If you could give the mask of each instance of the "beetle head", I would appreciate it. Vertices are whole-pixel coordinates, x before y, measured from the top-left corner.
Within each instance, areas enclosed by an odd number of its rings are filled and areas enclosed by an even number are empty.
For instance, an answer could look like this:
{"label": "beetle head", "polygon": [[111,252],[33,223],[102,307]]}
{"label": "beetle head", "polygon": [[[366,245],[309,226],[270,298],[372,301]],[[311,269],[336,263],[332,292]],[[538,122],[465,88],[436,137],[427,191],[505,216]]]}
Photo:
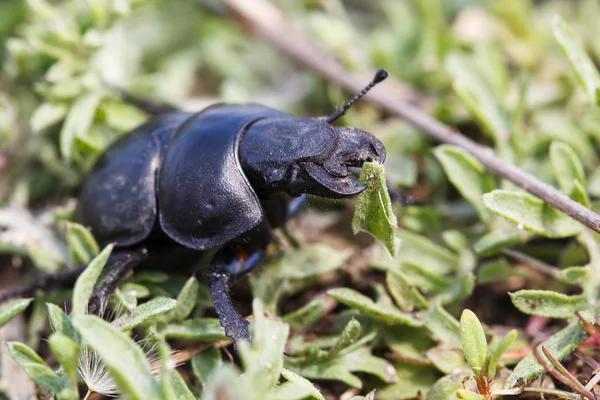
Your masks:
{"label": "beetle head", "polygon": [[357,179],[349,170],[361,167],[365,161],[384,161],[386,153],[383,144],[368,132],[352,127],[332,127],[330,124],[339,118],[359,99],[378,83],[388,76],[386,70],[378,70],[373,80],[363,89],[327,118],[281,118],[257,120],[246,129],[240,150],[242,166],[256,189],[271,191],[284,191],[292,195],[307,193],[330,198],[343,198],[355,195],[366,189],[367,184],[359,184]]}
{"label": "beetle head", "polygon": [[361,167],[365,161],[383,162],[387,154],[382,143],[368,132],[352,127],[337,127],[333,129],[337,137],[337,142],[329,152],[310,159],[303,160],[294,165],[288,181],[288,192],[292,195],[298,195],[302,193],[308,193],[323,197],[336,198],[344,198],[353,196],[363,191],[368,186],[364,184],[359,184],[356,176],[350,171]]}
{"label": "beetle head", "polygon": [[242,140],[240,153],[243,168],[256,189],[270,191],[283,191],[295,196],[305,193],[332,198],[341,198],[350,197],[363,191],[367,186],[359,183],[351,171],[354,167],[361,167],[365,161],[384,161],[386,154],[383,144],[368,132],[353,127],[332,127],[325,119],[309,118],[301,119],[293,118],[267,119],[256,122],[247,131]]}

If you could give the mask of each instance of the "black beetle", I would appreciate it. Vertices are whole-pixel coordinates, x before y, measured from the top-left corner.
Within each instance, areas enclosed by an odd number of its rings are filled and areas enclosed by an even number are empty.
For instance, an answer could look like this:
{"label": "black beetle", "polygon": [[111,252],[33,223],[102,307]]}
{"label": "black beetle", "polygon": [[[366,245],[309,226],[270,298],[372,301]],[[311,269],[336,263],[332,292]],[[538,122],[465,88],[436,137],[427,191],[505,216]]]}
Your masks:
{"label": "black beetle", "polygon": [[[172,267],[182,260],[188,261],[208,250],[217,250],[207,274],[215,308],[226,333],[237,345],[240,340],[250,341],[247,321],[234,309],[228,294],[228,280],[253,268],[260,260],[271,238],[272,229],[282,227],[287,219],[298,210],[305,193],[331,198],[346,198],[356,195],[365,189],[349,171],[361,166],[366,161],[384,161],[386,153],[383,144],[369,133],[356,128],[331,126],[351,105],[388,74],[380,69],[372,82],[332,115],[326,118],[297,118],[278,110],[257,104],[217,104],[197,113],[177,111],[158,116],[118,140],[101,156],[83,185],[76,213],[77,220],[90,229],[100,244],[116,243],[105,270],[106,279],[90,301],[90,312],[98,312],[120,281],[133,267],[146,263]],[[26,293],[18,290],[1,297],[0,301]],[[301,199],[287,204],[284,193]]]}

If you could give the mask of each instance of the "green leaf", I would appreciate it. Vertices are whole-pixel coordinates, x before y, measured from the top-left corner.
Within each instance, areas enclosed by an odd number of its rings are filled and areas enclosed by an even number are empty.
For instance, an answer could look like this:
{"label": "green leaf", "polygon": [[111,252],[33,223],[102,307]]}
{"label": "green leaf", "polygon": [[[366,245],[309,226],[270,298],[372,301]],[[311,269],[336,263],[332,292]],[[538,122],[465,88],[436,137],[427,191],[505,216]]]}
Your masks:
{"label": "green leaf", "polygon": [[577,285],[581,285],[588,281],[590,277],[590,272],[588,267],[576,266],[570,267],[564,269],[560,271],[561,277],[566,283]]}
{"label": "green leaf", "polygon": [[373,256],[369,260],[374,266],[389,270],[403,272],[402,265],[408,263],[420,266],[433,274],[442,275],[454,272],[459,262],[458,256],[454,253],[443,247],[436,244],[426,237],[413,233],[403,229],[399,229],[396,233],[396,237],[400,239],[400,247],[397,255],[391,260],[387,255],[384,257]]}
{"label": "green leaf", "polygon": [[89,299],[93,293],[96,283],[111,253],[114,246],[113,244],[107,246],[92,260],[88,266],[76,281],[73,292],[73,309],[72,311],[73,315],[85,315],[87,308]]}
{"label": "green leaf", "polygon": [[300,308],[289,313],[282,317],[282,321],[289,324],[292,329],[301,329],[309,327],[319,321],[325,312],[325,299],[321,298],[317,298],[306,304]]}
{"label": "green leaf", "polygon": [[100,102],[102,96],[98,93],[89,92],[83,94],[74,101],[65,119],[60,135],[60,148],[62,156],[69,162],[72,156],[72,148],[77,136],[85,136],[89,130],[92,124],[96,110]]}
{"label": "green leaf", "polygon": [[498,344],[490,356],[487,367],[487,371],[484,375],[491,379],[495,378],[497,366],[502,356],[517,337],[517,332],[514,328],[506,334]]}
{"label": "green leaf", "polygon": [[168,321],[173,322],[178,322],[183,320],[189,316],[196,304],[199,286],[197,279],[191,276],[181,290],[177,298],[177,304],[169,313],[167,317]]}
{"label": "green leaf", "polygon": [[579,81],[583,86],[588,96],[590,102],[594,105],[599,105],[600,101],[598,97],[597,91],[600,87],[600,75],[593,62],[587,53],[581,41],[575,36],[570,27],[560,16],[555,15],[552,22],[553,33],[563,52],[567,57],[576,76]]}
{"label": "green leaf", "polygon": [[126,331],[130,330],[142,324],[150,322],[158,316],[166,313],[173,309],[177,304],[177,300],[160,297],[159,298],[155,298],[137,307],[130,319],[125,322],[121,327],[121,330]]}
{"label": "green leaf", "polygon": [[300,388],[302,391],[302,393],[306,393],[314,399],[319,400],[325,400],[325,398],[315,386],[309,381],[303,377],[291,371],[284,368],[282,371],[282,377],[289,382],[294,384],[296,388]]}
{"label": "green leaf", "polygon": [[503,230],[495,230],[487,233],[473,245],[473,249],[476,255],[481,256],[487,256],[499,253],[503,248],[510,247],[525,241],[527,236],[532,236],[530,232]]}
{"label": "green leaf", "polygon": [[562,142],[554,141],[550,147],[550,159],[552,163],[553,170],[562,191],[567,194],[571,194],[574,188],[574,182],[577,181],[586,186],[585,172],[577,155],[570,146]]}
{"label": "green leaf", "polygon": [[487,359],[488,347],[485,332],[476,315],[471,310],[465,309],[461,315],[460,324],[462,348],[466,359],[474,373],[478,378],[480,375],[485,365],[486,357]]}
{"label": "green leaf", "polygon": [[187,385],[185,381],[178,371],[172,370],[169,374],[164,384],[168,385],[172,400],[196,400],[196,398],[190,390]]}
{"label": "green leaf", "polygon": [[[580,322],[576,320],[549,338],[544,341],[541,345],[545,346],[556,358],[560,360],[577,348],[579,344],[588,337],[586,330],[581,326]],[[539,364],[536,359],[534,354],[530,353],[518,363],[505,383],[505,388],[510,388],[520,386],[524,381],[531,382],[541,374],[545,371],[544,367]]]}
{"label": "green leaf", "polygon": [[205,350],[192,358],[192,368],[195,375],[199,381],[204,387],[207,383],[208,377],[218,368],[223,364],[220,350],[214,346],[210,346]]}
{"label": "green leaf", "polygon": [[386,400],[404,400],[415,399],[427,392],[439,377],[439,373],[435,369],[430,366],[422,366],[407,364],[400,361],[396,361],[393,366],[397,373],[398,377],[397,382],[391,385],[388,385],[380,390],[378,390],[377,399]]}
{"label": "green leaf", "polygon": [[462,350],[451,348],[446,345],[442,345],[429,349],[426,353],[428,358],[437,369],[446,374],[452,373],[460,370],[469,371],[469,366],[465,360],[465,356]]}
{"label": "green leaf", "polygon": [[535,233],[551,238],[562,238],[576,235],[581,231],[582,227],[579,223],[561,212],[548,205],[538,198],[526,193],[503,190],[495,190],[484,195],[482,199],[485,205],[494,212],[502,216],[524,228]]}
{"label": "green leaf", "polygon": [[194,400],[196,399],[179,373],[175,368],[171,359],[172,350],[163,338],[158,341],[158,352],[162,363],[160,368],[161,384],[165,399],[166,400]]}
{"label": "green leaf", "polygon": [[89,263],[91,259],[99,253],[99,247],[91,233],[83,226],[76,223],[68,222],[66,225],[66,239],[70,246],[74,263],[77,265],[85,265]]}
{"label": "green leaf", "polygon": [[15,342],[8,342],[7,346],[13,358],[23,369],[28,376],[38,385],[56,394],[60,393],[62,390],[71,386],[66,375],[59,375],[54,372],[35,351],[23,344]]}
{"label": "green leaf", "polygon": [[448,375],[441,378],[433,385],[427,395],[427,400],[457,400],[456,392],[461,389],[463,389],[462,379],[457,373],[452,375]]}
{"label": "green leaf", "polygon": [[497,144],[504,143],[507,141],[510,131],[509,120],[503,107],[498,101],[489,84],[484,80],[479,72],[473,66],[472,60],[461,54],[455,53],[447,56],[445,65],[448,72],[451,76],[453,87],[457,94],[469,110]]}
{"label": "green leaf", "polygon": [[254,296],[261,299],[268,311],[276,315],[279,302],[286,297],[294,294],[308,287],[314,286],[314,282],[318,276],[342,267],[352,253],[352,249],[340,250],[336,249],[329,245],[320,243],[316,244],[305,245],[296,250],[287,252],[282,256],[267,264],[260,273],[249,276]]}
{"label": "green leaf", "polygon": [[128,335],[109,323],[91,315],[75,316],[73,321],[74,325],[82,337],[103,361],[114,380],[121,394],[131,400],[161,400],[160,391],[152,376],[150,367],[144,353]]}
{"label": "green leaf", "polygon": [[342,332],[334,343],[330,351],[329,355],[332,356],[340,352],[357,341],[361,334],[361,326],[359,322],[352,318],[347,324]]}
{"label": "green leaf", "polygon": [[36,108],[31,117],[30,121],[31,129],[36,132],[39,132],[55,124],[64,118],[68,109],[65,104],[61,103],[44,102]]}
{"label": "green leaf", "polygon": [[495,189],[496,185],[493,178],[487,171],[483,165],[467,152],[457,147],[448,145],[440,145],[433,152],[442,165],[448,178],[464,198],[474,206],[483,222],[490,223],[493,218],[493,214],[485,207],[481,200],[482,195]]}
{"label": "green leaf", "polygon": [[356,197],[356,209],[352,223],[353,234],[357,234],[360,230],[364,230],[380,241],[388,251],[392,257],[396,254],[394,232],[397,228],[398,222],[392,208],[385,178],[385,172],[383,164],[367,162],[363,165],[360,176],[358,180],[360,184],[368,184],[367,188]]}
{"label": "green leaf", "polygon": [[509,294],[514,305],[523,313],[541,316],[543,317],[564,319],[573,317],[577,311],[585,310],[591,307],[585,295],[566,295],[552,291],[540,290],[521,290],[514,293]]}
{"label": "green leaf", "polygon": [[360,344],[361,347],[355,348],[351,347],[344,351],[330,357],[326,355],[321,358],[311,359],[286,359],[286,368],[291,370],[306,378],[325,380],[335,380],[343,382],[348,385],[357,388],[362,388],[362,380],[352,373],[355,372],[364,372],[375,375],[385,382],[394,382],[397,378],[394,369],[387,361],[372,355],[369,349]]}
{"label": "green leaf", "polygon": [[58,332],[56,332],[50,336],[48,342],[53,355],[63,368],[66,374],[72,382],[75,382],[77,377],[77,373],[79,350],[80,346],[68,336]]}
{"label": "green leaf", "polygon": [[243,366],[245,371],[243,376],[246,381],[246,386],[252,388],[255,393],[267,393],[279,380],[283,366],[283,355],[289,332],[289,326],[277,320],[267,318],[264,314],[264,307],[259,298],[253,300],[253,313],[255,320],[253,328],[252,348],[245,343],[240,346],[240,354]]}
{"label": "green leaf", "polygon": [[388,271],[386,275],[386,281],[388,288],[396,303],[402,310],[409,312],[424,308],[428,308],[428,302],[424,296],[412,285],[411,285],[406,277],[401,273],[394,271]]}
{"label": "green leaf", "polygon": [[204,341],[212,341],[229,340],[220,324],[219,319],[205,318],[201,319],[189,319],[180,323],[167,325],[160,333],[169,339],[184,339]]}
{"label": "green leaf", "polygon": [[55,332],[60,333],[72,339],[77,343],[79,342],[79,338],[73,326],[70,318],[61,308],[54,304],[50,303],[46,303],[48,314],[49,320],[52,328]]}
{"label": "green leaf", "polygon": [[428,311],[424,318],[424,327],[434,335],[440,342],[456,348],[460,348],[462,344],[461,331],[459,322],[443,308],[438,305],[433,305]]}
{"label": "green leaf", "polygon": [[422,323],[410,314],[402,311],[390,305],[386,304],[376,303],[366,296],[352,289],[346,288],[330,289],[327,294],[341,303],[358,310],[364,315],[379,321],[392,325],[396,324],[412,326],[421,326]]}
{"label": "green leaf", "polygon": [[17,299],[1,306],[0,307],[0,328],[4,326],[21,313],[26,309],[33,300],[34,299]]}

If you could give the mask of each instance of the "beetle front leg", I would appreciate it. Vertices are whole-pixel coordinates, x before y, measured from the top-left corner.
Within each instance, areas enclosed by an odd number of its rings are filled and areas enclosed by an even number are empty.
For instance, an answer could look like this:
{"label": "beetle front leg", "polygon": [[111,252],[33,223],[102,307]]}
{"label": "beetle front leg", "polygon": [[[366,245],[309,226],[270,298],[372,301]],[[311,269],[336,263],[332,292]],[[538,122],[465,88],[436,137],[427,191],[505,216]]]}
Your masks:
{"label": "beetle front leg", "polygon": [[93,314],[102,314],[110,296],[116,289],[118,285],[122,280],[132,269],[140,264],[148,258],[148,252],[146,248],[142,247],[137,249],[125,252],[112,254],[105,268],[106,274],[101,286],[93,295],[89,300],[88,309],[88,313]]}
{"label": "beetle front leg", "polygon": [[233,276],[239,275],[253,268],[259,263],[262,258],[262,252],[255,252],[247,260],[241,260],[236,257],[231,255],[229,251],[225,251],[215,257],[208,276],[212,298],[215,310],[218,315],[222,326],[225,330],[226,335],[232,339],[234,343],[234,348],[236,352],[239,350],[239,342],[244,341],[251,345],[252,341],[249,329],[249,324],[235,308],[232,303],[229,293],[229,282]]}

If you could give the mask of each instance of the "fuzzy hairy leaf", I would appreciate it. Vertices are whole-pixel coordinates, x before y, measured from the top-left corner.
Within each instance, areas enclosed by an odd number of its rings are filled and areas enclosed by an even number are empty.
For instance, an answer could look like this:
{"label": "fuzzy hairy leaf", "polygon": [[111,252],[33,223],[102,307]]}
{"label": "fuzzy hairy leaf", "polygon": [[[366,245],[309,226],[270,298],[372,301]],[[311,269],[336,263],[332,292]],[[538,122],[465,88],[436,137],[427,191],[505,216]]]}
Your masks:
{"label": "fuzzy hairy leaf", "polygon": [[70,383],[66,375],[59,375],[52,370],[36,352],[22,343],[10,342],[7,345],[10,353],[13,358],[23,369],[28,376],[36,383],[43,388],[48,390],[56,394],[60,393],[62,390],[71,387]]}
{"label": "fuzzy hairy leaf", "polygon": [[153,320],[158,316],[167,313],[176,307],[178,301],[171,299],[159,297],[151,300],[141,305],[135,309],[134,313],[129,320],[128,320],[120,327],[124,331],[128,331],[142,324],[147,323]]}
{"label": "fuzzy hairy leaf", "polygon": [[75,140],[78,136],[83,136],[88,132],[101,99],[101,94],[90,92],[83,94],[74,102],[66,116],[60,135],[60,147],[61,153],[66,160],[70,162],[72,155],[72,151]]}
{"label": "fuzzy hairy leaf", "polygon": [[443,343],[460,349],[462,343],[461,334],[460,323],[442,307],[438,305],[433,305],[428,311],[424,318],[424,326],[429,331],[439,340]]}
{"label": "fuzzy hairy leaf", "polygon": [[496,374],[496,370],[497,366],[500,361],[501,357],[506,351],[510,345],[514,342],[517,337],[517,331],[514,329],[507,333],[497,345],[491,354],[488,362],[487,369],[485,376],[493,379]]}
{"label": "fuzzy hairy leaf", "polygon": [[166,326],[160,333],[169,339],[183,339],[207,341],[229,340],[224,331],[218,319],[206,318],[201,319],[189,319],[177,324],[173,323]]}
{"label": "fuzzy hairy leaf", "polygon": [[580,224],[568,216],[546,204],[543,200],[526,193],[503,190],[495,190],[484,195],[482,199],[485,205],[494,212],[519,225],[535,233],[551,238],[562,238],[576,235],[581,231],[582,227]]}
{"label": "fuzzy hairy leaf", "polygon": [[76,379],[77,373],[78,359],[80,346],[68,336],[58,332],[56,332],[50,336],[48,342],[53,355],[63,368],[67,376],[73,381]]}
{"label": "fuzzy hairy leaf", "polygon": [[392,257],[396,254],[396,244],[394,235],[398,222],[392,208],[385,177],[385,172],[383,164],[370,162],[365,162],[358,180],[360,184],[368,184],[367,188],[357,196],[356,203],[356,208],[352,224],[353,234],[357,234],[360,230],[364,230],[380,241],[388,251]]}
{"label": "fuzzy hairy leaf", "polygon": [[192,368],[195,375],[202,385],[206,385],[209,377],[213,372],[223,364],[220,350],[214,346],[210,346],[205,350],[192,358]]}
{"label": "fuzzy hairy leaf", "polygon": [[363,314],[378,321],[390,324],[397,324],[411,326],[419,326],[423,323],[410,314],[402,311],[390,305],[375,302],[366,296],[352,289],[346,288],[338,288],[336,289],[331,289],[326,293],[341,303],[358,310]]}
{"label": "fuzzy hairy leaf", "polygon": [[[573,351],[588,335],[578,320],[576,320],[540,344],[548,349],[556,358],[560,360]],[[511,388],[521,385],[524,381],[531,382],[546,370],[537,361],[534,355],[530,353],[518,363],[508,378],[505,383],[505,388]]]}
{"label": "fuzzy hairy leaf", "polygon": [[561,190],[567,194],[571,194],[574,188],[574,183],[577,181],[585,186],[586,184],[585,174],[580,161],[576,154],[570,146],[562,142],[554,141],[550,147],[550,158],[554,172]]}
{"label": "fuzzy hairy leaf", "polygon": [[459,53],[453,53],[446,58],[446,69],[451,76],[453,87],[457,94],[477,120],[482,124],[486,132],[494,139],[497,144],[505,142],[510,132],[509,123],[506,113],[502,106],[497,99],[490,86],[477,70],[473,66],[472,61],[467,57]]}
{"label": "fuzzy hairy leaf", "polygon": [[112,244],[105,247],[90,263],[83,273],[80,275],[75,284],[73,292],[73,315],[84,315],[88,306],[88,302],[94,290],[94,288],[107,261],[108,260],[114,246]]}
{"label": "fuzzy hairy leaf", "polygon": [[0,307],[0,328],[4,326],[21,313],[26,309],[33,300],[34,299],[17,299],[1,306]]}
{"label": "fuzzy hairy leaf", "polygon": [[556,15],[553,19],[552,24],[553,33],[563,52],[567,57],[576,76],[579,81],[584,87],[590,102],[595,105],[600,105],[600,100],[598,96],[598,90],[600,87],[600,75],[594,63],[586,52],[582,43],[575,35],[570,27],[560,16]]}
{"label": "fuzzy hairy leaf", "polygon": [[591,307],[586,296],[582,295],[565,295],[554,291],[538,290],[520,290],[520,291],[509,294],[514,305],[523,313],[541,316],[551,318],[572,318],[577,311],[582,311]]}
{"label": "fuzzy hairy leaf", "polygon": [[79,341],[79,337],[76,331],[73,326],[70,318],[61,308],[54,304],[50,303],[46,303],[48,314],[49,319],[52,328],[55,332],[60,333],[72,339],[78,343]]}
{"label": "fuzzy hairy leaf", "polygon": [[68,222],[66,225],[66,239],[69,244],[75,265],[86,265],[98,254],[100,250],[91,232],[81,225],[76,223]]}
{"label": "fuzzy hairy leaf", "polygon": [[244,342],[240,348],[240,353],[245,372],[243,377],[246,381],[246,386],[252,389],[257,394],[267,393],[279,380],[284,363],[283,356],[285,346],[289,333],[289,325],[283,323],[274,319],[267,318],[264,314],[264,307],[259,299],[254,299],[253,304],[253,313],[255,320],[253,327],[253,343],[251,348]]}
{"label": "fuzzy hairy leaf", "polygon": [[289,313],[282,317],[282,321],[288,323],[292,329],[301,329],[309,327],[319,321],[325,312],[325,299],[321,298],[317,298],[306,304],[300,308]]}
{"label": "fuzzy hairy leaf", "polygon": [[169,313],[167,317],[170,322],[178,322],[184,320],[192,311],[196,304],[199,287],[199,283],[195,277],[190,277],[181,290],[177,298],[177,304]]}
{"label": "fuzzy hairy leaf", "polygon": [[397,255],[392,260],[391,258],[379,256],[376,251],[374,256],[370,258],[370,262],[375,266],[379,268],[403,272],[402,267],[404,263],[409,263],[420,266],[432,274],[443,275],[453,272],[458,264],[459,260],[458,255],[432,241],[424,236],[409,231],[404,229],[400,229],[396,232],[396,236],[400,239],[400,246]]}
{"label": "fuzzy hairy leaf", "polygon": [[282,371],[282,375],[284,379],[289,382],[294,384],[296,388],[298,388],[301,393],[307,393],[311,397],[316,400],[325,400],[324,396],[320,392],[312,383],[303,377],[291,371],[284,368]]}
{"label": "fuzzy hairy leaf", "polygon": [[493,214],[484,205],[481,200],[482,195],[496,188],[495,182],[492,177],[486,170],[483,165],[467,152],[457,147],[448,145],[442,145],[437,147],[434,153],[442,165],[448,178],[465,199],[471,203],[477,211],[482,221],[488,223],[493,219]]}
{"label": "fuzzy hairy leaf", "polygon": [[480,376],[486,361],[488,350],[487,339],[483,328],[477,317],[471,310],[465,309],[462,314],[460,319],[461,335],[462,348],[466,359],[470,366],[476,376]]}

